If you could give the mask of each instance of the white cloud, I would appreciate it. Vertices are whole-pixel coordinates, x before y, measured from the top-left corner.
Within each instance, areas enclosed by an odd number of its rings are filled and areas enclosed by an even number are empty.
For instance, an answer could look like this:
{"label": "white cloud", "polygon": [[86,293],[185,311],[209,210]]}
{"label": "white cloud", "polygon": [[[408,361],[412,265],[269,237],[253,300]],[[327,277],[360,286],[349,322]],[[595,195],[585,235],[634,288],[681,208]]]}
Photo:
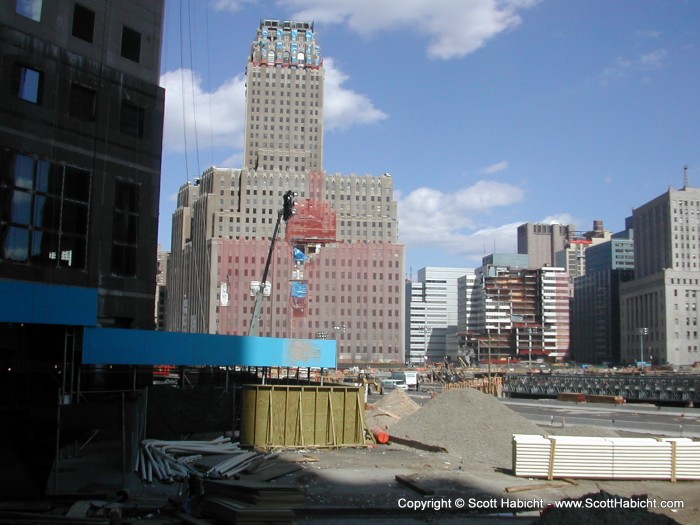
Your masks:
{"label": "white cloud", "polygon": [[575,220],[570,214],[566,213],[561,213],[548,216],[541,220],[536,222],[552,225],[554,224],[569,225],[575,225]]}
{"label": "white cloud", "polygon": [[166,89],[165,102],[164,147],[166,151],[182,152],[186,150],[194,150],[197,146],[201,149],[219,148],[223,147],[240,149],[243,147],[244,133],[245,98],[245,78],[238,76],[230,79],[210,93],[205,91],[200,75],[188,69],[181,69],[163,74],[160,85]]}
{"label": "white cloud", "polygon": [[482,168],[478,171],[483,174],[493,174],[498,172],[503,171],[509,168],[509,162],[504,160],[495,164]]}
{"label": "white cloud", "polygon": [[[200,75],[188,69],[165,72],[161,79],[161,85],[166,88],[164,135],[164,150],[171,152],[193,151],[197,145],[200,150],[212,148],[241,151],[244,145],[245,95],[245,78],[241,75],[228,80],[211,92],[207,92]],[[325,58],[324,63],[325,74],[324,97],[324,125],[326,131],[367,124],[386,119],[387,115],[375,107],[369,98],[344,87],[349,77],[336,67],[332,58]],[[228,160],[243,158],[239,153],[231,153]]]}
{"label": "white cloud", "polygon": [[258,0],[213,0],[212,5],[214,9],[222,11],[236,12],[242,9],[247,4],[256,4]]}
{"label": "white cloud", "polygon": [[617,57],[612,64],[603,70],[600,83],[606,86],[610,81],[626,77],[633,73],[644,73],[655,70],[661,69],[668,54],[666,50],[659,49],[654,51],[644,54],[634,59],[630,59],[622,57]]}
{"label": "white cloud", "polygon": [[470,187],[462,188],[453,193],[446,194],[432,188],[419,188],[405,197],[396,191],[399,209],[400,242],[419,249],[430,249],[443,250],[453,255],[474,258],[483,256],[484,244],[502,246],[501,251],[514,251],[517,226],[521,223],[492,227],[480,227],[480,217],[491,213],[496,208],[510,205],[522,201],[524,197],[524,191],[519,187],[509,184],[482,180]]}
{"label": "white cloud", "polygon": [[667,55],[667,50],[661,49],[642,55],[639,59],[639,65],[642,67],[655,69],[660,67],[663,65],[663,61]]}
{"label": "white cloud", "polygon": [[535,6],[541,0],[433,0],[429,2],[424,0],[279,0],[279,4],[294,10],[293,17],[331,24],[347,24],[350,29],[365,36],[370,36],[379,32],[408,29],[426,35],[428,39],[428,55],[433,58],[446,59],[462,57],[480,48],[490,39],[507,30],[517,27],[522,22],[518,11]]}
{"label": "white cloud", "polygon": [[374,107],[370,99],[366,96],[345,88],[342,85],[350,78],[336,67],[332,58],[326,57],[324,61],[325,78],[324,87],[324,126],[326,131],[331,131],[335,129],[345,129],[355,125],[373,123],[387,118],[386,114]]}

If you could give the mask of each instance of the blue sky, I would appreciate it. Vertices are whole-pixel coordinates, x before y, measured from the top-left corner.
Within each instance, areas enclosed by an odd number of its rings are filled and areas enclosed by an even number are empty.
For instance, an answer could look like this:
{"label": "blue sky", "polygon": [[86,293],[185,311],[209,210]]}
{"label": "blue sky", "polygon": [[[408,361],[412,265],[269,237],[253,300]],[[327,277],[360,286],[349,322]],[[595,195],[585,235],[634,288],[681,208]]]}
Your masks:
{"label": "blue sky", "polygon": [[261,18],[314,20],[326,67],[324,161],[326,173],[392,175],[399,204],[399,240],[407,246],[406,273],[428,266],[476,267],[484,254],[516,251],[516,227],[525,222],[559,222],[590,231],[594,219],[603,219],[607,230],[620,231],[632,210],[672,187],[682,188],[685,164],[693,187],[700,185],[700,1],[689,0],[167,0],[161,84],[167,89],[159,233],[160,244],[169,249],[171,219],[178,187],[211,165],[240,168],[242,161],[246,58]]}

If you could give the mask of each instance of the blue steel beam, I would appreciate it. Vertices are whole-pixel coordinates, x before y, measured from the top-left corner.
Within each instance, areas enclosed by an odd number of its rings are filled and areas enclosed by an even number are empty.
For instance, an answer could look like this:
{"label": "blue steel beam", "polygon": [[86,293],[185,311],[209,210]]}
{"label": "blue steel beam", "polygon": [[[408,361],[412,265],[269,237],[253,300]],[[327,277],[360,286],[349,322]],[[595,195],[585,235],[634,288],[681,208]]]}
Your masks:
{"label": "blue steel beam", "polygon": [[85,328],[84,332],[82,364],[103,365],[166,365],[189,366],[231,366],[302,367],[336,368],[336,340],[294,339],[185,333],[107,328]]}

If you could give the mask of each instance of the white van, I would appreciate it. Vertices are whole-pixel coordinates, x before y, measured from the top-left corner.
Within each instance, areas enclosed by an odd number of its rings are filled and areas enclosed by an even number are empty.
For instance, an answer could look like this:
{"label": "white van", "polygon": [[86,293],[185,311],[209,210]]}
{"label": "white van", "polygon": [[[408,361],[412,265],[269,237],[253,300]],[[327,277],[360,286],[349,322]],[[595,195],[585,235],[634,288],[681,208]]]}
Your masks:
{"label": "white van", "polygon": [[403,381],[396,379],[386,379],[381,382],[382,387],[387,390],[395,389],[408,390],[408,386],[405,381]]}

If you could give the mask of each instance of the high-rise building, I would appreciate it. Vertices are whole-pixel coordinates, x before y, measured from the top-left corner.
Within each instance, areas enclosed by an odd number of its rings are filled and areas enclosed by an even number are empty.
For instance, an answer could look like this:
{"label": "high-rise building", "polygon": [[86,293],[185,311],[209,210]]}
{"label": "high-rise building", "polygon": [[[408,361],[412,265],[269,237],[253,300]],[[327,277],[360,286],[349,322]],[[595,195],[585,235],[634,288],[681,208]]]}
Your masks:
{"label": "high-rise building", "polygon": [[247,68],[245,168],[267,171],[295,172],[318,171],[323,170],[323,114],[324,72],[320,48],[312,22],[264,20],[260,25],[251,47]]}
{"label": "high-rise building", "polygon": [[[258,29],[248,61],[245,166],[241,169],[211,167],[198,179],[181,187],[173,219],[171,256],[168,274],[168,330],[245,335],[250,331],[257,291],[270,255],[264,302],[259,322],[260,335],[272,337],[337,339],[339,364],[376,362],[399,363],[404,362],[404,247],[398,243],[397,204],[393,196],[393,178],[386,173],[381,176],[326,174],[322,171],[323,117],[323,62],[312,24],[304,22],[264,20]],[[281,225],[278,243],[270,250],[286,191],[296,192],[297,213]]]}
{"label": "high-rise building", "polygon": [[555,266],[556,260],[556,253],[566,248],[568,242],[574,235],[575,227],[570,225],[533,223],[526,223],[519,226],[517,230],[517,254],[527,254],[529,257],[530,268],[537,269],[546,266]]}
{"label": "high-rise building", "polygon": [[641,361],[664,365],[682,366],[700,362],[698,318],[700,291],[700,189],[689,187],[687,182],[681,190],[670,189],[633,211],[635,268],[634,279],[621,285],[621,359],[628,364]]}
{"label": "high-rise building", "polygon": [[459,278],[474,273],[473,269],[461,268],[427,267],[419,270],[417,281],[409,284],[410,290],[410,301],[408,322],[409,326],[409,344],[407,361],[415,365],[445,361],[445,357],[450,357],[448,343],[458,330],[458,288],[457,283]]}
{"label": "high-rise building", "polygon": [[588,248],[585,253],[586,259],[586,274],[574,280],[575,291],[573,300],[572,317],[573,322],[572,357],[579,363],[617,363],[621,362],[620,343],[620,287],[622,283],[631,280],[634,274],[634,245],[632,219],[628,217],[626,230],[615,234],[607,241]]}

